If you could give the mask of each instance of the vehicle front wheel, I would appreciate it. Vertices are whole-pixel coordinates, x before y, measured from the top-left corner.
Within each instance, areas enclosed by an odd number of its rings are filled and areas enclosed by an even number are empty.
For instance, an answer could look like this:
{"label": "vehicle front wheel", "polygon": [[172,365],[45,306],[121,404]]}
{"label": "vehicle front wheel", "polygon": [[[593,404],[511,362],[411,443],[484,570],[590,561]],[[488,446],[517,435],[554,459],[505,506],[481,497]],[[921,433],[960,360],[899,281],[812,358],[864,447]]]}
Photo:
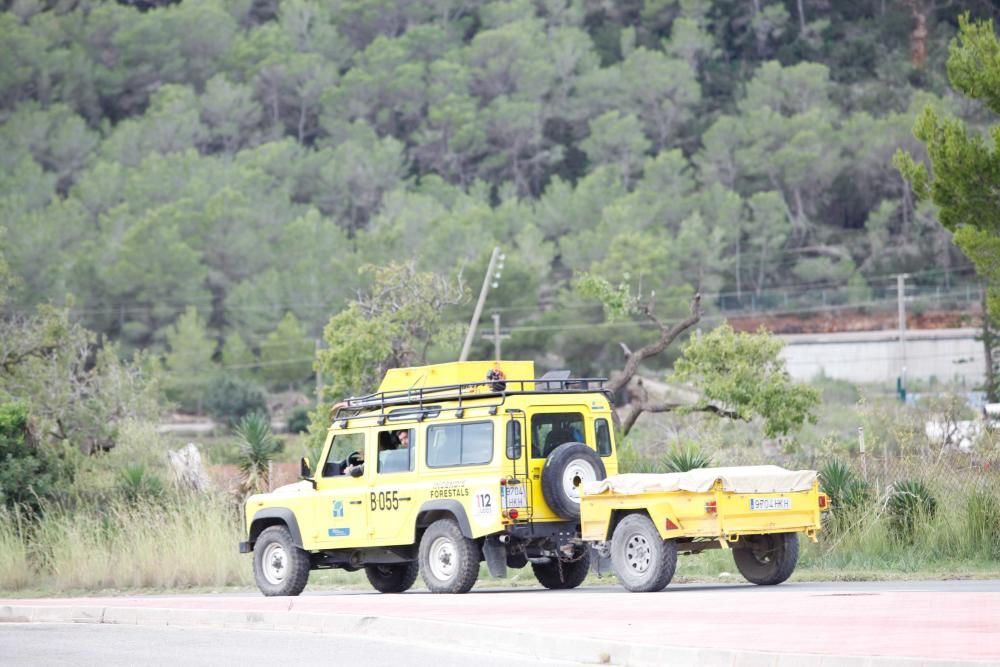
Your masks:
{"label": "vehicle front wheel", "polygon": [[613,569],[620,583],[628,590],[634,592],[652,592],[659,591],[666,587],[674,575],[677,558],[677,548],[674,540],[663,540],[652,521],[645,514],[629,514],[615,527],[611,543],[611,556]]}
{"label": "vehicle front wheel", "polygon": [[538,582],[547,589],[558,590],[572,589],[580,586],[587,576],[590,566],[590,547],[585,547],[584,554],[576,561],[558,561],[553,559],[546,563],[532,563],[532,569]]}
{"label": "vehicle front wheel", "polygon": [[739,545],[733,548],[733,557],[738,570],[750,582],[759,585],[774,585],[782,583],[790,577],[796,566],[799,552],[799,542],[797,533],[779,533],[773,534],[748,536],[741,538]]}
{"label": "vehicle front wheel", "polygon": [[464,593],[469,591],[476,582],[479,572],[479,551],[474,540],[464,537],[457,523],[452,519],[440,519],[429,526],[424,533],[420,543],[419,553],[420,573],[429,590],[435,593]]}
{"label": "vehicle front wheel", "polygon": [[254,546],[254,576],[258,587],[265,596],[297,596],[302,592],[308,581],[310,569],[310,561],[308,553],[296,546],[287,528],[283,524],[269,527],[262,531]]}
{"label": "vehicle front wheel", "polygon": [[401,593],[410,589],[415,582],[419,569],[419,563],[415,561],[405,563],[393,564],[374,564],[365,566],[366,575],[373,588],[382,593]]}

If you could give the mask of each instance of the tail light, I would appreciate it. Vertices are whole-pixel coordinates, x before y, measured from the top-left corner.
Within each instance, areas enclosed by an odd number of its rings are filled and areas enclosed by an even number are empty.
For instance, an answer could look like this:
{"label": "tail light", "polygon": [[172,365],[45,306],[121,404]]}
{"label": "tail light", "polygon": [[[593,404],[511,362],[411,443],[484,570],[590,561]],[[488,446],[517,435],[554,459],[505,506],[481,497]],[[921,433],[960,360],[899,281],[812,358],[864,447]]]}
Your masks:
{"label": "tail light", "polygon": [[818,497],[818,503],[819,509],[824,510],[828,509],[829,505],[829,499],[828,495],[824,493],[820,493]]}
{"label": "tail light", "polygon": [[708,514],[717,514],[717,502],[714,500],[705,503],[705,512]]}
{"label": "tail light", "polygon": [[515,520],[519,517],[519,513],[517,509],[512,509],[508,511],[508,515],[511,520]]}

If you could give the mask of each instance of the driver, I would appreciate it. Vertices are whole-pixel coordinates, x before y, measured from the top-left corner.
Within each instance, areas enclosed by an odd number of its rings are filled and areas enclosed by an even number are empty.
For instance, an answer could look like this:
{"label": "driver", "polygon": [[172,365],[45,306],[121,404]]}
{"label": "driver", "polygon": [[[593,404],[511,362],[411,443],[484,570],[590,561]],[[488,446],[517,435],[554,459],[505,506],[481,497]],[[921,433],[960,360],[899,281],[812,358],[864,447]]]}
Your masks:
{"label": "driver", "polygon": [[363,452],[353,452],[346,458],[344,467],[343,474],[357,477],[363,474],[364,464],[364,459]]}

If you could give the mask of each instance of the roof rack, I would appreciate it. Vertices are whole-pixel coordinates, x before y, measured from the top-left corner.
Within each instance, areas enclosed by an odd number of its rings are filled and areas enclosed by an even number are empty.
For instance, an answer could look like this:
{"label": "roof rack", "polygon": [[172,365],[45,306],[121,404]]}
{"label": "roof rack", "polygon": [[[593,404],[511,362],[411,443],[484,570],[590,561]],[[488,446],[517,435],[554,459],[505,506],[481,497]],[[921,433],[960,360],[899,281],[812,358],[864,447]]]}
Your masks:
{"label": "roof rack", "polygon": [[499,397],[501,405],[507,396],[527,394],[608,393],[604,386],[607,378],[587,378],[547,377],[525,380],[489,380],[469,383],[384,391],[347,399],[337,406],[333,419],[348,418],[370,410],[378,410],[384,414],[387,407],[416,406],[418,410],[428,403],[439,403],[447,401],[457,401],[460,410],[464,401]]}

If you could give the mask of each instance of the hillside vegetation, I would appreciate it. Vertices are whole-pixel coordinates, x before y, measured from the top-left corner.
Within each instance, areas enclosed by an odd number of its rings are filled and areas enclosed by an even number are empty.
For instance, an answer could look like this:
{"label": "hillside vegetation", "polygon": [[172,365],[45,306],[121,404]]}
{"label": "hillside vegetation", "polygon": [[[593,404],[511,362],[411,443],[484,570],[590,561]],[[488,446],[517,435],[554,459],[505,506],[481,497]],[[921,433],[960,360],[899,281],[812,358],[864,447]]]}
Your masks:
{"label": "hillside vegetation", "polygon": [[178,368],[197,368],[207,357],[235,369],[261,364],[276,386],[309,377],[312,340],[368,279],[360,266],[413,258],[421,270],[478,281],[493,245],[503,246],[508,259],[490,304],[503,307],[504,325],[516,328],[505,355],[533,357],[553,349],[580,372],[606,372],[621,360],[598,308],[566,292],[574,272],[586,270],[657,291],[664,310],[700,289],[707,307],[750,301],[774,288],[863,300],[895,271],[910,271],[919,284],[947,284],[972,272],[927,204],[918,206],[890,159],[898,147],[922,156],[911,130],[916,113],[929,103],[980,127],[983,112],[949,92],[943,64],[961,12],[991,17],[992,3],[865,0],[656,0],[607,3],[594,0],[422,1],[369,0],[5,1],[0,16],[0,217],[3,251],[16,282],[5,308],[22,313],[45,301],[68,306],[85,327],[133,349],[172,350],[171,340],[195,341]]}

